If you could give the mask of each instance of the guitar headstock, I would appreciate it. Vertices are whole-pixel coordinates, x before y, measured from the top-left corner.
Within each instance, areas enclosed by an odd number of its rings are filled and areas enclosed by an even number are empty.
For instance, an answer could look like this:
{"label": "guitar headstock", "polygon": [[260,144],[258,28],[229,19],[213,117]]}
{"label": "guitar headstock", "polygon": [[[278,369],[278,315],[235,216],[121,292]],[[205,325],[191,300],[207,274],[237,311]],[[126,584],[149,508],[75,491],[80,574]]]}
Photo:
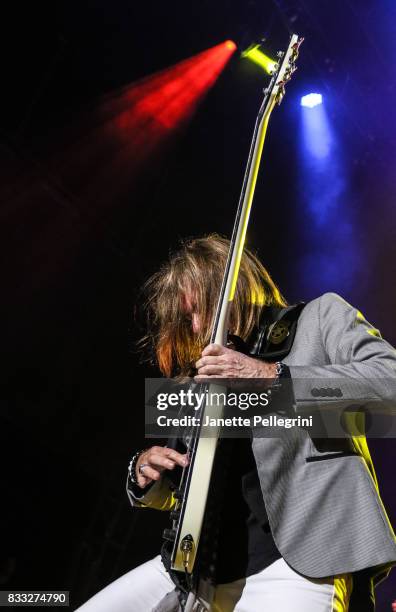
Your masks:
{"label": "guitar headstock", "polygon": [[292,77],[293,73],[297,70],[296,62],[299,54],[299,50],[300,46],[305,39],[293,33],[286,52],[278,52],[278,61],[275,65],[272,75],[270,85],[266,88],[265,93],[275,98],[275,102],[279,105],[282,101],[285,94],[285,87]]}

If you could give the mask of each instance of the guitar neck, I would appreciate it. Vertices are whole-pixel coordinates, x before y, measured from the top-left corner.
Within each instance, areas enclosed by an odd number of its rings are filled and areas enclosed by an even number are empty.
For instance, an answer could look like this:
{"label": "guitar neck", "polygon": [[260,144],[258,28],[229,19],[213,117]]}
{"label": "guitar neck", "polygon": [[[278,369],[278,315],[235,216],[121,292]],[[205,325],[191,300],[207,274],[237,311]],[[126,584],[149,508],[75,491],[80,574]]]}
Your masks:
{"label": "guitar neck", "polygon": [[[219,298],[211,341],[215,343],[225,345],[227,338],[230,308],[234,298],[241,260],[246,240],[246,235],[255,189],[260,162],[269,118],[277,100],[273,99],[271,105],[267,105],[263,113],[259,113],[255,126],[242,188],[232,235],[227,263]],[[262,107],[266,101],[264,100]]]}
{"label": "guitar neck", "polygon": [[223,345],[227,343],[230,309],[235,295],[241,260],[246,240],[246,235],[265,138],[270,116],[276,104],[281,102],[284,94],[284,86],[294,70],[293,58],[297,56],[298,48],[301,43],[297,35],[292,35],[289,46],[277,71],[273,76],[268,87],[264,92],[264,97],[256,121],[240,196],[234,226],[230,243],[230,247],[216,311],[215,319],[210,342]]}

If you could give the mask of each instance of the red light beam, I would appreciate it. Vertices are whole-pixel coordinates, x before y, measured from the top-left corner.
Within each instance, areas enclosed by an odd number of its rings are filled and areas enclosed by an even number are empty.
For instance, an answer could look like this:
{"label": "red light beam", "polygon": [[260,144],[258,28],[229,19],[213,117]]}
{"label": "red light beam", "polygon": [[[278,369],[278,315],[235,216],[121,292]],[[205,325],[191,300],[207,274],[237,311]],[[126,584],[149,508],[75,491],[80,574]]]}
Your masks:
{"label": "red light beam", "polygon": [[[225,42],[184,61],[152,77],[143,87],[139,87],[137,92],[140,99],[132,108],[127,110],[118,117],[118,125],[122,128],[128,127],[130,123],[134,124],[149,120],[161,128],[172,129],[190,117],[203,97],[214,84],[230,58],[236,47],[230,47],[230,41]],[[133,87],[129,94],[133,98]]]}
{"label": "red light beam", "polygon": [[175,136],[176,131],[191,118],[201,101],[217,80],[236,49],[236,45],[231,41],[226,41],[107,96],[101,101],[89,119],[86,115],[74,129],[75,136],[71,145],[63,149],[62,159],[57,158],[56,169],[68,189],[72,189],[79,197],[90,201],[96,207],[115,204],[115,198],[127,195],[135,176],[145,163]]}

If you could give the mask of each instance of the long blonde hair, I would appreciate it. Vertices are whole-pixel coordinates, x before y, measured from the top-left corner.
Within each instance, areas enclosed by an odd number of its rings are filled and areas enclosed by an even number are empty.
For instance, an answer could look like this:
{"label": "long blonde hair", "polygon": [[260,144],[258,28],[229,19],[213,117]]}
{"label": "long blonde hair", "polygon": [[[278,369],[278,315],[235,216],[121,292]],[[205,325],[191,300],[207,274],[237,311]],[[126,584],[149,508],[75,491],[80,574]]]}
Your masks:
{"label": "long blonde hair", "polygon": [[[188,376],[204,347],[209,343],[218,299],[230,244],[230,241],[216,234],[211,234],[203,237],[190,239],[182,243],[180,250],[171,254],[168,261],[143,285],[144,309],[146,318],[147,332],[140,342],[140,348],[152,348],[161,372],[166,376]],[[230,314],[230,332],[246,340],[259,322],[260,314],[264,306],[285,306],[286,302],[265,268],[253,253],[245,249],[242,257],[239,275],[234,299]],[[186,314],[185,295],[193,295],[200,321],[200,331],[193,334],[190,316]]]}

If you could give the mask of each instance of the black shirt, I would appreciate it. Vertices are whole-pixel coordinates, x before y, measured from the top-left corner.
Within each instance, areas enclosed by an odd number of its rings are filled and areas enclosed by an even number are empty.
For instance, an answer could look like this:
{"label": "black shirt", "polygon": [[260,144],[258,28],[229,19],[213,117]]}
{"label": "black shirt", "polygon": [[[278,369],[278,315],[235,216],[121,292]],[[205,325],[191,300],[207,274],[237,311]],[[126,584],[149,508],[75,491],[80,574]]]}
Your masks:
{"label": "black shirt", "polygon": [[216,580],[218,584],[229,582],[257,573],[281,557],[272,536],[263,499],[250,439],[243,438],[232,440],[222,440],[222,444],[231,445],[231,452],[225,476],[224,493],[219,508],[219,534],[217,550],[216,573]]}

